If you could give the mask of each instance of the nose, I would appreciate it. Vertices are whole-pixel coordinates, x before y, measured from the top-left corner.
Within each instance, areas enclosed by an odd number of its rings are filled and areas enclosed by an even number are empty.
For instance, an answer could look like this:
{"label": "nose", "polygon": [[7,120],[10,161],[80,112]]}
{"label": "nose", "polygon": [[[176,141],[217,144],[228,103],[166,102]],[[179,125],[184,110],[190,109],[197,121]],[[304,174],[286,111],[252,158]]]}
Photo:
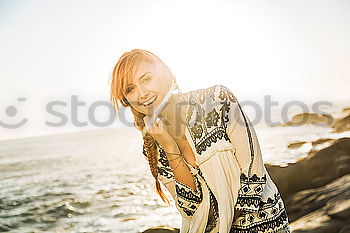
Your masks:
{"label": "nose", "polygon": [[149,97],[149,92],[141,86],[141,87],[138,88],[139,92],[139,96],[142,101],[147,100]]}

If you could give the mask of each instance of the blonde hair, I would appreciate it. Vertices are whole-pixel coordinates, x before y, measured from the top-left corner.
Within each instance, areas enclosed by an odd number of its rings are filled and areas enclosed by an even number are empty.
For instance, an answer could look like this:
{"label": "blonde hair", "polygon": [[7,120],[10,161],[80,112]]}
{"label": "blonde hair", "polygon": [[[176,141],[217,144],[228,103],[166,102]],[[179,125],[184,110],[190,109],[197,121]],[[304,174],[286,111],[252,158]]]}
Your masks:
{"label": "blonde hair", "polygon": [[[175,78],[168,67],[166,65],[159,57],[152,53],[146,50],[138,49],[134,49],[130,51],[123,53],[119,59],[114,67],[111,78],[110,100],[115,107],[115,108],[119,110],[118,102],[125,107],[130,107],[132,113],[134,117],[134,124],[136,128],[142,132],[145,127],[143,119],[146,115],[135,110],[130,104],[127,100],[124,93],[127,86],[130,81],[135,73],[137,68],[141,61],[152,63],[154,64],[167,73],[173,80],[176,84]],[[158,177],[157,160],[157,143],[155,139],[153,139],[151,135],[146,132],[143,136],[144,145],[151,173],[155,180],[155,188],[157,193],[161,198],[164,202],[170,205],[169,200],[162,190]]]}

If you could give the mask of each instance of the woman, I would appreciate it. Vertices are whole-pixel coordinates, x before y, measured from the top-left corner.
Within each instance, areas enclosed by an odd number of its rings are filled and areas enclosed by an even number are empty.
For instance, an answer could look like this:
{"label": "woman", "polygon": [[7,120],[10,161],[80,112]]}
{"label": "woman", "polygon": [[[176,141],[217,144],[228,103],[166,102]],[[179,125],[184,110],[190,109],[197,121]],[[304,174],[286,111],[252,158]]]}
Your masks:
{"label": "woman", "polygon": [[160,182],[166,187],[175,201],[176,207],[182,216],[181,232],[199,233],[204,232],[224,233],[233,232],[251,233],[262,232],[289,232],[288,217],[278,190],[264,167],[258,140],[255,132],[249,120],[243,112],[237,100],[231,91],[224,86],[218,85],[185,93],[174,93],[175,89],[179,90],[174,77],[168,67],[154,54],[145,50],[135,49],[123,54],[118,61],[113,70],[111,86],[111,101],[118,109],[118,101],[125,107],[130,107],[135,119],[135,125],[143,134],[143,153],[148,161],[152,175],[155,179],[156,190],[163,201],[169,204],[169,200],[163,192]]}

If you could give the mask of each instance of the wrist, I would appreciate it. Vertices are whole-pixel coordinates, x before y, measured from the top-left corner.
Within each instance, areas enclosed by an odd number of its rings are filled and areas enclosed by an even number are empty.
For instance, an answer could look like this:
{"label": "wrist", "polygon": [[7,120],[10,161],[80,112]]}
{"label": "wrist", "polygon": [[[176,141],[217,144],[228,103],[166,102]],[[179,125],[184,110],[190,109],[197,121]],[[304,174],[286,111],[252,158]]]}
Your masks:
{"label": "wrist", "polygon": [[178,153],[180,152],[177,145],[175,141],[171,141],[167,143],[163,146],[163,147],[166,152],[173,153]]}
{"label": "wrist", "polygon": [[166,147],[164,147],[164,152],[169,161],[172,161],[177,159],[175,158],[183,157],[183,155],[176,144],[174,145],[169,145]]}

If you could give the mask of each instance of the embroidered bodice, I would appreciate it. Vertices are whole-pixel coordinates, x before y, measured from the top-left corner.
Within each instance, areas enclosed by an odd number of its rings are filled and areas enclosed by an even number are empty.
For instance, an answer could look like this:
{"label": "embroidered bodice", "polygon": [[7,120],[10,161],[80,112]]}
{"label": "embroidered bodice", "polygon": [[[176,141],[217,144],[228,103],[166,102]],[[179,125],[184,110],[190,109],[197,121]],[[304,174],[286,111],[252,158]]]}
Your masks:
{"label": "embroidered bodice", "polygon": [[[237,232],[241,233],[272,232],[288,232],[288,217],[278,190],[264,167],[258,140],[255,132],[248,118],[244,113],[236,98],[229,89],[221,85],[184,93],[183,98],[186,103],[186,137],[196,157],[197,168],[187,164],[194,176],[196,191],[175,179],[166,156],[162,147],[158,144],[158,167],[159,179],[169,191],[175,200],[176,206],[183,218],[181,232]],[[143,152],[147,160],[144,146]]]}

